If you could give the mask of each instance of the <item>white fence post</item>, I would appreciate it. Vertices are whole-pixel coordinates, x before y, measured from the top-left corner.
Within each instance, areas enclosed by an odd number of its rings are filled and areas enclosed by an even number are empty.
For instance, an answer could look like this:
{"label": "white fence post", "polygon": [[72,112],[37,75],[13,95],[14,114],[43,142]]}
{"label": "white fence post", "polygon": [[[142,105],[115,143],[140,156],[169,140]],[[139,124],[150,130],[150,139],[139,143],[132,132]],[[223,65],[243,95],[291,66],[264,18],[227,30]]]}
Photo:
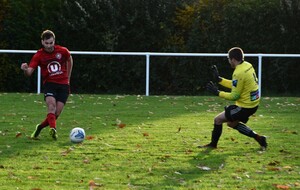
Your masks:
{"label": "white fence post", "polygon": [[37,82],[37,94],[40,94],[41,90],[41,69],[38,65],[38,69]]}
{"label": "white fence post", "polygon": [[146,96],[149,96],[149,86],[150,72],[150,55],[148,52],[146,55]]}
{"label": "white fence post", "polygon": [[261,97],[261,91],[262,77],[262,56],[260,53],[258,56],[258,78],[259,92],[259,97]]}

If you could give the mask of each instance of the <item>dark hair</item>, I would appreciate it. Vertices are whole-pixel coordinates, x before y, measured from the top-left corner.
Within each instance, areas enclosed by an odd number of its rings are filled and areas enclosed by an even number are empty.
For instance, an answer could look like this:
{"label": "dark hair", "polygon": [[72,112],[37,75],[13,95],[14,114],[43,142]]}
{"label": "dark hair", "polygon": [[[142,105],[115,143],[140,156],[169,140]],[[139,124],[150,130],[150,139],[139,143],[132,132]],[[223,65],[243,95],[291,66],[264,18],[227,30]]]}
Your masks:
{"label": "dark hair", "polygon": [[242,49],[238,47],[235,47],[231,48],[228,52],[229,59],[233,59],[233,58],[238,61],[243,61],[244,59],[244,53]]}
{"label": "dark hair", "polygon": [[47,30],[43,31],[41,35],[41,39],[44,40],[50,39],[52,36],[55,40],[55,36],[54,32],[53,32],[50,30]]}

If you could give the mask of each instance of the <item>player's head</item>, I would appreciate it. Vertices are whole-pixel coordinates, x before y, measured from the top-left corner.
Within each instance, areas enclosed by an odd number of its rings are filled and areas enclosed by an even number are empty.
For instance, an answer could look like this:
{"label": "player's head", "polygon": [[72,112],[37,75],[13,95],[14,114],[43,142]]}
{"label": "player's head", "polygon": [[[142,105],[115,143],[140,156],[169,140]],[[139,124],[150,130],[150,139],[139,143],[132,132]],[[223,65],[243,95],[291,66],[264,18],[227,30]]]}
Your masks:
{"label": "player's head", "polygon": [[238,47],[235,47],[231,48],[228,52],[228,60],[232,67],[235,68],[236,65],[244,61],[244,53],[242,49]]}
{"label": "player's head", "polygon": [[56,39],[55,38],[55,36],[54,32],[53,32],[50,30],[46,30],[42,32],[41,36],[41,40],[46,40],[52,38]]}
{"label": "player's head", "polygon": [[42,32],[41,37],[41,42],[44,47],[44,50],[48,52],[52,52],[54,50],[55,40],[55,34],[50,30],[46,30]]}
{"label": "player's head", "polygon": [[238,47],[235,47],[231,48],[228,52],[228,58],[230,59],[234,59],[239,62],[242,62],[244,59],[244,53],[242,49]]}

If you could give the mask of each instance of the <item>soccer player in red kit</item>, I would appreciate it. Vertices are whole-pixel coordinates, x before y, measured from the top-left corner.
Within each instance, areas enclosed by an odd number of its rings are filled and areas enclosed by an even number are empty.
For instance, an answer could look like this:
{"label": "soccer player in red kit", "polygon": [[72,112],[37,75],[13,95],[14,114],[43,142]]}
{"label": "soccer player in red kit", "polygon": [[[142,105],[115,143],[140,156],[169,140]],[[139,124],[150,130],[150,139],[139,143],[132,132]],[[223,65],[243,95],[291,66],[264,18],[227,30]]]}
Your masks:
{"label": "soccer player in red kit", "polygon": [[48,126],[50,126],[49,132],[51,137],[55,140],[57,140],[56,120],[61,113],[69,95],[70,84],[70,80],[73,64],[72,56],[67,48],[55,44],[55,34],[49,30],[44,30],[41,35],[41,43],[43,47],[37,51],[35,55],[32,58],[29,64],[25,63],[21,63],[21,68],[24,72],[24,76],[31,76],[37,67],[40,66],[43,80],[44,94],[44,98],[47,105],[47,115],[44,121],[36,126],[35,130],[32,134],[30,138],[37,139],[42,129]]}

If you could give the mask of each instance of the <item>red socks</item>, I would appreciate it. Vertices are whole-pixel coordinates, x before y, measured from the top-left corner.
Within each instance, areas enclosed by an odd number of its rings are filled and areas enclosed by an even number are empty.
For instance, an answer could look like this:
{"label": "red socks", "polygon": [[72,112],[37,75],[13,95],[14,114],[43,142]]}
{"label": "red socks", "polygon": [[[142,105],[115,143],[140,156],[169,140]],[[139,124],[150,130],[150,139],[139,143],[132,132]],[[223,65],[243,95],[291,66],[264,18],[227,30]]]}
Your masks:
{"label": "red socks", "polygon": [[[49,113],[43,122],[39,125],[41,128],[45,128],[46,127],[49,125],[50,125],[50,128],[56,128],[56,122],[57,116],[55,116],[55,114]],[[54,116],[54,119],[53,117]]]}
{"label": "red socks", "polygon": [[40,127],[44,128],[48,126],[49,124],[47,116],[46,118],[40,125]]}
{"label": "red socks", "polygon": [[50,128],[56,128],[56,118],[55,114],[51,113],[49,113],[48,112],[47,117],[46,119],[42,124],[47,122],[46,121],[47,119],[47,121],[50,126]]}

